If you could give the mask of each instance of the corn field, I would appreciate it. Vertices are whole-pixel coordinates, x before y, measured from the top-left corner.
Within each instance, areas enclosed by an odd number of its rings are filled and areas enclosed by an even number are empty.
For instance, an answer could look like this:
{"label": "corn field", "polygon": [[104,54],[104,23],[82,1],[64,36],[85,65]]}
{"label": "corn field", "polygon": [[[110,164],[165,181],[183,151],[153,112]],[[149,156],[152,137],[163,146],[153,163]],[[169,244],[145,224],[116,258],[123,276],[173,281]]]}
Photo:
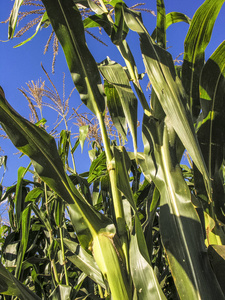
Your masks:
{"label": "corn field", "polygon": [[[20,36],[31,28],[36,27],[35,35],[20,43],[21,47],[43,29],[51,27],[52,31],[45,52],[53,39],[53,72],[58,48],[62,48],[72,80],[81,100],[76,107],[72,102],[73,89],[68,97],[61,97],[48,72],[42,66],[50,87],[42,81],[27,83],[27,87],[19,90],[27,98],[31,113],[29,121],[17,113],[9,103],[14,99],[8,99],[1,87],[0,93],[0,123],[5,133],[21,154],[28,156],[30,160],[29,166],[18,168],[18,179],[15,185],[1,189],[1,202],[8,200],[8,214],[9,224],[2,224],[0,230],[0,299],[18,299],[25,300],[40,299],[65,300],[69,299],[158,300],[166,299],[177,300],[225,300],[225,195],[224,190],[225,102],[225,42],[215,46],[215,52],[205,61],[205,51],[211,37],[214,24],[225,0],[205,0],[191,19],[182,13],[176,12],[166,13],[166,0],[157,0],[156,28],[146,28],[141,14],[149,12],[155,14],[148,8],[129,7],[129,1],[115,0],[16,0],[8,21],[8,39]],[[120,64],[107,57],[101,62],[96,62],[86,42],[86,35],[95,31],[102,30],[108,35],[111,45],[117,48],[124,63]],[[181,65],[176,64],[167,48],[166,30],[178,22],[187,22],[189,29],[185,39],[183,59]],[[80,145],[82,149],[86,139],[90,145],[90,168],[79,175],[76,169],[76,149]],[[127,41],[130,32],[136,33],[135,43],[139,45],[146,74],[140,72]],[[50,132],[42,113],[42,106],[47,106],[58,114],[57,124]],[[30,23],[16,32],[17,21],[29,14],[38,15]],[[151,94],[150,102],[146,95],[142,82],[143,76],[148,77]],[[79,129],[78,135],[70,131],[68,124],[72,119]],[[88,108],[82,115],[78,110],[81,103]],[[184,155],[188,156],[190,164],[185,165],[181,162]],[[141,138],[137,138],[139,124],[141,128]],[[46,97],[51,101],[45,104],[41,97]],[[144,112],[139,120],[138,107]],[[69,115],[69,106],[73,106],[73,114]],[[132,144],[132,150],[127,145],[128,138]],[[63,123],[64,128],[56,133]],[[6,163],[2,157],[1,166]],[[23,12],[25,5],[29,11]]]}

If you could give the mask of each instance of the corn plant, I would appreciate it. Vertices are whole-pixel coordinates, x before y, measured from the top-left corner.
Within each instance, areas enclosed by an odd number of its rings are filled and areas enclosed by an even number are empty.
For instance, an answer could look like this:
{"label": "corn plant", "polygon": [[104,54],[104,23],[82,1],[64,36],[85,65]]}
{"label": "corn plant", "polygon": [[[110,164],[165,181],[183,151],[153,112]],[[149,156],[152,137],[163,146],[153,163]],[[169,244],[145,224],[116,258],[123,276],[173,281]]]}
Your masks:
{"label": "corn plant", "polygon": [[[11,230],[4,241],[1,267],[1,294],[15,296],[21,299],[94,299],[98,298],[113,299],[224,299],[223,277],[224,273],[224,161],[223,157],[224,139],[224,86],[225,46],[224,41],[206,62],[204,53],[209,42],[214,24],[224,0],[206,0],[196,12],[192,20],[183,14],[175,12],[166,14],[163,0],[157,0],[157,21],[151,35],[143,24],[140,12],[128,7],[124,1],[41,0],[45,11],[36,28],[51,26],[63,50],[72,79],[83,103],[97,117],[103,145],[95,144],[91,153],[92,164],[87,172],[78,175],[75,169],[67,168],[69,152],[73,155],[76,147],[71,146],[70,131],[62,130],[58,147],[55,140],[40,124],[34,124],[21,117],[8,103],[2,91],[0,98],[0,122],[11,141],[19,150],[30,158],[29,167],[18,169],[18,183],[6,191],[2,199],[8,198],[11,206],[10,215]],[[95,61],[85,41],[85,29],[100,27],[106,32],[124,60],[124,66],[107,58],[101,64]],[[190,27],[185,40],[183,66],[175,66],[172,57],[166,49],[166,29],[177,22],[187,22]],[[151,84],[150,106],[141,87],[141,77],[126,38],[130,31],[136,32],[148,78]],[[115,127],[123,139],[127,139],[127,127],[132,137],[133,151],[127,151],[125,146],[110,140],[104,120],[106,103]],[[139,102],[143,109],[142,132],[143,152],[138,152],[137,137],[137,112]],[[16,0],[9,21],[9,38],[13,37],[20,7],[24,1]],[[179,165],[185,149],[191,158],[191,167]],[[32,164],[35,181],[26,181],[25,176]],[[86,17],[81,17],[81,7],[93,12]],[[85,133],[79,139],[85,139]]]}

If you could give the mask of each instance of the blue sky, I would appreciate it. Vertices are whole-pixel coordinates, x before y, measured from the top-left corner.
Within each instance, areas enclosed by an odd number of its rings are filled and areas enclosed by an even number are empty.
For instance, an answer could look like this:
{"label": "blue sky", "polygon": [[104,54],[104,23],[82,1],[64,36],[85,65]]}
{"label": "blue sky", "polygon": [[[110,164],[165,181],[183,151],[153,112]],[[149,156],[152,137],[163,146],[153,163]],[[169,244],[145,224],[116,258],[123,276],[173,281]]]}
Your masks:
{"label": "blue sky", "polygon": [[[46,55],[43,55],[44,46],[50,33],[50,29],[45,30],[41,30],[34,39],[23,46],[18,48],[12,48],[24,39],[30,36],[34,32],[30,32],[22,38],[0,43],[0,84],[4,89],[8,102],[22,115],[28,118],[29,110],[27,106],[27,102],[23,95],[19,92],[18,88],[25,87],[25,83],[32,80],[36,81],[41,77],[47,79],[41,68],[41,61],[59,90],[62,94],[62,83],[63,71],[66,75],[66,95],[68,96],[73,85],[70,75],[67,69],[66,63],[61,48],[57,57],[55,75],[51,75],[52,49],[51,47]],[[17,177],[17,170],[19,166],[27,167],[28,161],[25,157],[19,159],[19,155],[11,155],[17,152],[9,140],[0,139],[0,145],[4,152],[0,154],[8,156],[8,171],[5,176],[3,184],[8,186],[14,183]],[[188,29],[188,24],[180,23],[171,26],[167,31],[168,51],[172,54],[174,58],[183,51],[183,47],[184,39]],[[108,56],[113,60],[115,60],[122,64],[124,63],[119,56],[116,48],[109,43],[109,47],[102,46],[95,40],[91,37],[87,35],[87,42],[97,62],[100,62]],[[177,11],[184,13],[191,18],[196,10],[204,1],[202,0],[165,0],[166,12]],[[224,25],[225,7],[223,7],[214,28],[212,39],[206,51],[206,57],[208,57],[224,39]],[[128,41],[136,60],[137,64],[141,66],[139,72],[143,72],[144,68],[140,54],[138,38],[136,34],[129,34]],[[7,20],[14,1],[6,0],[1,0],[0,21]],[[78,172],[86,171],[89,163],[88,159],[84,154],[80,154],[80,148],[77,152],[76,160]],[[143,13],[144,23],[150,33],[154,30],[156,19],[153,15],[147,13]],[[0,24],[0,40],[7,40],[7,24]],[[75,91],[70,102],[73,107],[77,107],[81,103],[78,95]],[[156,12],[156,6],[155,1],[146,0],[146,7]],[[131,6],[138,2],[133,0],[126,0],[127,5]],[[51,116],[48,110],[45,119],[51,120]],[[102,35],[107,44],[107,38]]]}

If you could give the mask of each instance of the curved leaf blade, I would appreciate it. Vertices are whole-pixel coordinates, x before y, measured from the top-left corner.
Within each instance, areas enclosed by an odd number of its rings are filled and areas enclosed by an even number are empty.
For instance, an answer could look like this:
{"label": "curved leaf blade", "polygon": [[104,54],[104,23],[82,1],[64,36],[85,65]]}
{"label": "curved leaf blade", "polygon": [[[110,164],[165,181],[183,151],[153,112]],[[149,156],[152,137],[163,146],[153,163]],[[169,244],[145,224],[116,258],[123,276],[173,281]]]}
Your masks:
{"label": "curved leaf blade", "polygon": [[76,208],[77,212],[81,217],[89,230],[91,231],[92,235],[96,235],[99,230],[104,228],[104,223],[107,227],[111,222],[101,214],[96,211],[90,206],[86,200],[75,187],[64,171],[64,167],[57,150],[55,140],[43,129],[36,126],[23,118],[10,107],[5,98],[0,95],[0,122],[11,140],[18,149],[30,157],[37,173],[56,193],[70,205]]}
{"label": "curved leaf blade", "polygon": [[8,39],[9,39],[13,38],[16,26],[18,15],[20,7],[23,3],[24,0],[15,0],[12,11],[11,12],[9,21],[8,34]]}
{"label": "curved leaf blade", "polygon": [[171,124],[199,170],[203,175],[209,199],[211,200],[211,182],[208,173],[195,132],[191,115],[186,103],[185,93],[180,81],[176,74],[172,57],[168,52],[154,43],[137,14],[127,8],[125,16],[128,25],[131,29],[138,32],[140,36],[142,54],[147,73],[151,83],[164,111],[169,119]]}
{"label": "curved leaf blade", "polygon": [[[225,195],[223,185],[224,180],[222,174],[221,167],[222,169],[224,155],[223,150],[225,140],[224,136],[225,118],[224,120],[225,110],[225,95],[224,97],[225,90],[224,86],[225,80],[225,42],[223,42],[212,55],[206,63],[202,71],[200,82],[200,99],[202,111],[202,118],[197,127],[197,134],[204,158],[208,168],[210,177],[212,179],[214,207],[217,217],[221,222],[225,223]],[[205,194],[205,191],[201,188],[202,177],[195,171],[195,181],[198,192]]]}
{"label": "curved leaf blade", "polygon": [[224,299],[223,295],[214,274],[211,269],[208,258],[206,254],[206,249],[200,220],[194,207],[191,201],[191,195],[188,187],[184,179],[180,168],[176,160],[172,143],[174,139],[174,133],[173,129],[169,123],[160,123],[152,118],[145,116],[143,123],[143,137],[145,144],[145,153],[139,155],[140,159],[139,162],[146,177],[150,182],[152,179],[160,193],[160,231],[162,235],[162,240],[167,253],[169,263],[172,274],[174,277],[176,286],[181,299],[213,299],[213,297],[220,299]]}
{"label": "curved leaf blade", "polygon": [[122,105],[124,114],[126,118],[133,140],[133,144],[135,151],[137,148],[137,100],[132,90],[130,85],[129,80],[122,66],[108,58],[99,65],[100,70],[105,80],[114,86],[120,98],[120,101]]}
{"label": "curved leaf blade", "polygon": [[15,296],[22,300],[40,300],[40,299],[36,294],[31,291],[11,274],[0,262],[0,293],[4,295],[8,295]]}
{"label": "curved leaf blade", "polygon": [[63,49],[72,78],[82,100],[89,109],[95,114],[97,114],[104,111],[105,107],[105,100],[99,72],[95,61],[87,46],[85,39],[84,28],[80,13],[76,6],[72,0],[62,1],[64,0],[43,0],[48,16],[57,37]]}
{"label": "curved leaf blade", "polygon": [[67,253],[67,259],[68,259],[94,281],[101,286],[101,287],[106,288],[104,282],[102,278],[102,275],[93,257],[80,247],[80,245],[76,243],[64,238],[63,242],[67,248],[72,253]]}
{"label": "curved leaf blade", "polygon": [[182,68],[182,80],[185,91],[188,96],[188,104],[189,104],[191,113],[195,119],[198,117],[200,111],[199,90],[199,80],[202,68],[204,64],[204,56],[205,50],[210,40],[215,21],[221,8],[224,3],[224,0],[206,0],[199,8],[196,12],[193,18],[188,32],[184,44],[184,60]]}

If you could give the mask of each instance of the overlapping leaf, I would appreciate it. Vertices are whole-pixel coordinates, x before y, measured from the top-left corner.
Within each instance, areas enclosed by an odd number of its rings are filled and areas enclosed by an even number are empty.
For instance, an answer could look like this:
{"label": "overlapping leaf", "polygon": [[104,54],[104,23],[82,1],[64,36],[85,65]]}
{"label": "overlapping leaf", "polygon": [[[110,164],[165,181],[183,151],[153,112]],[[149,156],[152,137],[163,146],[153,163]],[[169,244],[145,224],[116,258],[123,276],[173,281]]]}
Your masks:
{"label": "overlapping leaf", "polygon": [[[115,87],[118,94],[120,98],[120,102],[130,130],[132,135],[134,148],[135,150],[137,147],[137,100],[132,90],[130,85],[129,80],[122,66],[117,63],[112,61],[108,58],[99,65],[99,68],[104,78],[111,84]],[[115,108],[114,112],[115,116],[117,114],[117,110]]]}
{"label": "overlapping leaf", "polygon": [[19,281],[1,264],[0,265],[0,293],[4,295],[10,295],[17,296],[19,299],[24,300],[40,300],[40,299],[36,294],[31,291]]}
{"label": "overlapping leaf", "polygon": [[140,36],[142,53],[148,76],[156,94],[161,104],[173,127],[198,168],[203,175],[210,200],[211,198],[211,184],[208,172],[196,137],[190,113],[186,104],[186,100],[184,91],[180,81],[176,75],[172,58],[168,52],[155,44],[146,30],[139,17],[139,15],[128,9],[126,9],[125,14],[126,21],[131,30],[137,31]]}
{"label": "overlapping leaf", "polygon": [[90,229],[94,235],[100,228],[104,227],[104,222],[108,223],[109,221],[90,207],[86,200],[82,196],[65,173],[63,165],[57,150],[54,138],[47,134],[45,130],[32,124],[23,118],[13,110],[4,98],[0,95],[0,121],[4,129],[7,133],[11,140],[18,149],[30,157],[38,175],[63,199],[69,204],[76,207],[77,212],[85,221],[86,226]]}
{"label": "overlapping leaf", "polygon": [[202,68],[204,64],[204,56],[205,50],[210,40],[215,21],[221,8],[224,3],[224,0],[206,0],[200,7],[196,12],[193,18],[187,35],[184,44],[185,45],[184,60],[182,68],[182,81],[186,92],[188,96],[188,101],[192,115],[196,119],[200,111],[199,90],[199,80]]}
{"label": "overlapping leaf", "polygon": [[63,49],[72,78],[80,95],[81,99],[93,113],[97,114],[104,111],[105,107],[105,103],[100,75],[98,71],[96,63],[86,44],[83,25],[80,13],[73,1],[73,0],[62,1],[52,0],[43,0],[49,19],[60,43]]}
{"label": "overlapping leaf", "polygon": [[[202,114],[202,119],[199,123],[197,129],[197,134],[205,161],[208,167],[213,186],[214,193],[213,194],[214,206],[217,217],[221,222],[225,223],[225,197],[223,183],[224,182],[221,169],[224,157],[223,149],[225,140],[224,134],[225,122],[224,116],[225,112],[225,60],[225,42],[223,42],[212,55],[206,63],[202,71],[200,82],[200,91]],[[198,192],[202,193],[200,181],[202,181],[197,172],[195,174],[195,180]]]}
{"label": "overlapping leaf", "polygon": [[162,121],[161,124],[152,117],[145,116],[143,123],[143,138],[145,146],[145,153],[139,156],[142,169],[146,177],[149,181],[153,180],[160,193],[160,231],[162,236],[162,240],[167,253],[170,267],[174,278],[182,278],[182,280],[174,280],[181,299],[202,299],[206,298],[213,299],[213,297],[220,299],[224,299],[223,295],[212,271],[207,256],[203,254],[205,252],[205,248],[201,223],[195,210],[191,202],[191,194],[184,180],[179,166],[176,161],[175,149],[173,143],[175,134],[171,125],[167,120],[166,126]]}

